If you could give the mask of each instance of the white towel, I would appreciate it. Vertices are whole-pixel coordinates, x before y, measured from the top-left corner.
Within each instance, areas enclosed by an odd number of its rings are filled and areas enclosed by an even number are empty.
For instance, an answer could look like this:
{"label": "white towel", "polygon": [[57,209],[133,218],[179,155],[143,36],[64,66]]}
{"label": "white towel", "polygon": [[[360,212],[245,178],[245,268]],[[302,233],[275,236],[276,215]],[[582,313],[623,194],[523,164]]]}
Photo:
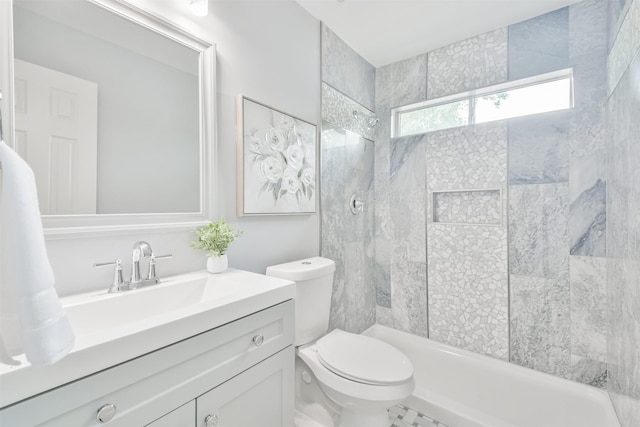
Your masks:
{"label": "white towel", "polygon": [[52,364],[64,357],[74,347],[74,335],[69,320],[63,310],[54,286],[55,280],[47,255],[38,203],[34,174],[30,167],[10,148],[0,139],[0,162],[2,169],[2,198],[0,199],[1,235],[0,305],[0,357],[4,356],[2,363],[16,363],[5,358],[24,353],[30,364],[36,366]]}

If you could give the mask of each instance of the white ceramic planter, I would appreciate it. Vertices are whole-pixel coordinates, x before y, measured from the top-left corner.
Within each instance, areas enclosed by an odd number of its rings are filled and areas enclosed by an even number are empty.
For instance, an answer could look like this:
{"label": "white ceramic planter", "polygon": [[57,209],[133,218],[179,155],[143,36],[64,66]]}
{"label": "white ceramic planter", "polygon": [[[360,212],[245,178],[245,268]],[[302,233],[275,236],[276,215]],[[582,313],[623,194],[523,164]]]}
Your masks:
{"label": "white ceramic planter", "polygon": [[207,257],[207,271],[210,273],[216,274],[224,272],[228,267],[228,259],[226,253],[218,257]]}

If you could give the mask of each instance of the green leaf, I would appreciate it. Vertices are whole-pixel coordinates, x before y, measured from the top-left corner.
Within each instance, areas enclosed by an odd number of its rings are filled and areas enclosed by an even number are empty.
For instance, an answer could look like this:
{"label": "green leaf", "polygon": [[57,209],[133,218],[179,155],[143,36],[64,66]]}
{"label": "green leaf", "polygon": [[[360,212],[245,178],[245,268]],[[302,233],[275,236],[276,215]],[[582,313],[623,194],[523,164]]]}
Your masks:
{"label": "green leaf", "polygon": [[244,233],[241,231],[235,231],[231,228],[223,217],[219,221],[210,223],[203,227],[197,228],[195,231],[198,239],[189,243],[192,248],[206,251],[209,256],[217,257],[225,253],[232,242]]}

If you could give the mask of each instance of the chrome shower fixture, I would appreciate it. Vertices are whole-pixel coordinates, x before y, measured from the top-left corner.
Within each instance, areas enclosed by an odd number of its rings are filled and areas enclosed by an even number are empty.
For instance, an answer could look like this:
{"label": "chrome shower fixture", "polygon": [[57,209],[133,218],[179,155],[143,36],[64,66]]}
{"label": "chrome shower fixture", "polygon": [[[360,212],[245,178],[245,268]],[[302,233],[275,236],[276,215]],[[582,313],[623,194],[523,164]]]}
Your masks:
{"label": "chrome shower fixture", "polygon": [[358,120],[361,116],[366,120],[367,130],[371,130],[372,129],[378,124],[380,119],[376,116],[372,115],[361,114],[357,112],[359,111],[353,110],[352,115],[353,113],[354,120]]}

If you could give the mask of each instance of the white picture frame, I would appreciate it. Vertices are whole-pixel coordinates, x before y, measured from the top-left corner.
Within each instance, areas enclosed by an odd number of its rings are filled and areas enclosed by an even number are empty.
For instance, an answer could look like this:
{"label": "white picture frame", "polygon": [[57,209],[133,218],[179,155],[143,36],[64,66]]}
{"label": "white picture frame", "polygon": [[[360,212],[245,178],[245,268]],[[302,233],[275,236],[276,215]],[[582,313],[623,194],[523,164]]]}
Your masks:
{"label": "white picture frame", "polygon": [[238,95],[237,102],[237,171],[238,175],[237,212],[238,216],[272,215],[304,215],[316,213],[318,180],[317,165],[317,126],[313,124],[255,101],[242,95]]}

